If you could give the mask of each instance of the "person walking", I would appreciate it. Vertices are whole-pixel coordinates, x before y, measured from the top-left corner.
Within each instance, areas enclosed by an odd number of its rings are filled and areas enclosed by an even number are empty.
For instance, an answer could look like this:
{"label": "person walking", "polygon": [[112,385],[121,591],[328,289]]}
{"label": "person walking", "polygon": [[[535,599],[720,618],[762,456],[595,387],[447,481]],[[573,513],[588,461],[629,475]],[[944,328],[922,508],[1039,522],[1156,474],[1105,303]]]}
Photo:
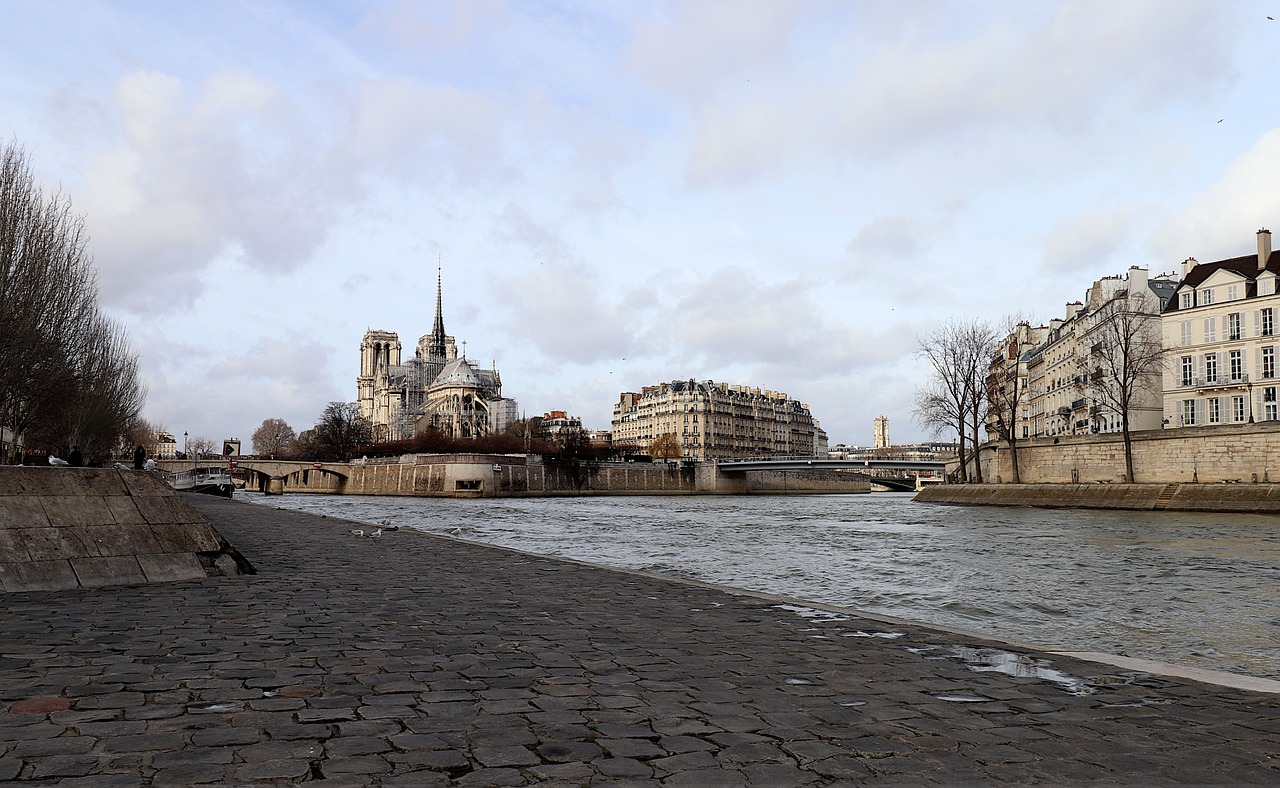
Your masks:
{"label": "person walking", "polygon": [[133,463],[135,470],[141,470],[143,469],[146,456],[145,448],[140,445],[136,447],[133,457]]}

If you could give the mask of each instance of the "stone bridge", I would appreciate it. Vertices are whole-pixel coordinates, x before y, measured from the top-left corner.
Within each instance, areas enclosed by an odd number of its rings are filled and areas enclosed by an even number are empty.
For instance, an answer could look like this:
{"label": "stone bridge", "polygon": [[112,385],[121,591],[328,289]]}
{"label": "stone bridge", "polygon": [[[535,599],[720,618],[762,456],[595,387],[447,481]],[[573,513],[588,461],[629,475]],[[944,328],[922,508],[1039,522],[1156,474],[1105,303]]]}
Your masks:
{"label": "stone bridge", "polygon": [[[242,474],[246,482],[246,489],[259,491],[269,495],[281,495],[287,486],[308,486],[311,474],[325,474],[335,478],[340,489],[350,476],[350,462],[322,462],[245,458],[236,458],[234,469]],[[166,471],[175,472],[200,468],[212,468],[227,469],[232,462],[220,457],[200,460],[157,460],[157,467]]]}

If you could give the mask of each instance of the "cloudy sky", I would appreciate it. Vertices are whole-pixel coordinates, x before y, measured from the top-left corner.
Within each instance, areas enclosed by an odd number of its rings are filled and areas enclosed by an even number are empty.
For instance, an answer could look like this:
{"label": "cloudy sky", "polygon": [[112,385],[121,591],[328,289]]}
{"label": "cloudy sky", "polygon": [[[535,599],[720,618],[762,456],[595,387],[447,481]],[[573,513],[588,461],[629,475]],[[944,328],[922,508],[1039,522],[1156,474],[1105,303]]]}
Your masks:
{"label": "cloudy sky", "polygon": [[808,403],[835,443],[869,444],[874,416],[887,413],[895,442],[930,437],[910,417],[914,393],[925,377],[917,340],[949,317],[1056,316],[1095,279],[1136,265],[1171,272],[1188,255],[1205,261],[1252,253],[1259,227],[1280,227],[1280,27],[1280,0],[1126,0],[939,2],[724,0],[661,2],[254,0],[217,1],[0,0],[0,134],[24,145],[40,181],[69,195],[89,226],[104,305],[128,327],[150,391],[145,416],[179,434],[245,439],[268,416],[307,429],[329,401],[354,401],[360,339],[368,328],[398,331],[407,354],[432,324],[437,264],[443,266],[446,329],[485,367],[497,360],[505,390],[530,415],[564,409],[603,429],[620,392],[687,377],[772,388]]}

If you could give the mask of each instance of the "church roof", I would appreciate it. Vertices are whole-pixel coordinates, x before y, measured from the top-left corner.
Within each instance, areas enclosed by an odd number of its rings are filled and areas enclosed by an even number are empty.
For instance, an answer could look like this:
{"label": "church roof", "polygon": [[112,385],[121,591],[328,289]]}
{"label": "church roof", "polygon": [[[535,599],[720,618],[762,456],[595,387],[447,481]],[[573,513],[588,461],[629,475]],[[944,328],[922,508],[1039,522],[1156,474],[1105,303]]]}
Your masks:
{"label": "church roof", "polygon": [[431,384],[432,388],[445,385],[458,386],[480,387],[482,383],[468,361],[464,358],[459,358],[449,362]]}

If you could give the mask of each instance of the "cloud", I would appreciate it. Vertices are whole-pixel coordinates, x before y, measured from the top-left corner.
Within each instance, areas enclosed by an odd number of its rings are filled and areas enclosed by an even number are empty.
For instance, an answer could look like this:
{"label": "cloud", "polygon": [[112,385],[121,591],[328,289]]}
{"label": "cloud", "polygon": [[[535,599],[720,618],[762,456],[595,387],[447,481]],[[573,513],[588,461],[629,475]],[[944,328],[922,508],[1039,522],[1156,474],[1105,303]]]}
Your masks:
{"label": "cloud", "polygon": [[805,3],[780,1],[746,6],[734,0],[714,0],[710,2],[684,2],[670,5],[662,18],[644,20],[635,25],[632,46],[625,59],[631,69],[656,86],[698,102],[705,101],[727,86],[736,87],[753,75],[767,71],[785,55],[794,27],[801,18]]}
{"label": "cloud", "polygon": [[1116,269],[1125,270],[1134,258],[1124,259],[1125,252],[1130,252],[1136,232],[1147,210],[1134,207],[1121,207],[1111,210],[1097,210],[1062,218],[1056,222],[1045,244],[1040,265],[1042,270],[1054,274]]}
{"label": "cloud", "polygon": [[[1042,133],[1068,138],[1110,131],[1118,117],[1140,119],[1168,106],[1200,103],[1234,79],[1230,54],[1232,19],[1214,4],[1112,3],[1086,0],[1064,3],[1053,17],[1045,20],[1028,11],[1010,16],[996,11],[975,19],[970,6],[935,7],[932,22],[908,25],[879,13],[871,26],[857,16],[844,21],[843,30],[809,35],[786,50],[787,62],[747,90],[709,96],[695,109],[696,135],[687,166],[687,182],[694,187],[742,184],[769,176],[789,161],[830,159],[825,166],[872,166],[880,158],[935,147],[953,167],[957,158],[986,158],[1009,142]],[[715,34],[706,30],[708,50],[719,52]],[[914,18],[921,14],[915,6],[902,6],[899,13]],[[722,68],[731,75],[738,67],[731,61]],[[1025,154],[1046,155],[1043,146]]]}
{"label": "cloud", "polygon": [[1273,174],[1280,170],[1280,127],[1262,135],[1253,146],[1230,165],[1216,182],[1201,194],[1189,207],[1166,224],[1155,243],[1165,259],[1176,262],[1194,255],[1202,263],[1250,254],[1256,250],[1254,232],[1263,227],[1280,229],[1280,194],[1275,187]]}
{"label": "cloud", "polygon": [[764,382],[765,378],[776,380],[809,380],[890,361],[915,341],[907,334],[902,334],[887,325],[869,327],[830,322],[818,297],[822,285],[798,279],[779,282],[763,282],[752,272],[730,266],[712,273],[701,281],[683,286],[665,330],[667,344],[682,348],[695,368],[712,370],[735,368],[752,370],[762,378],[756,385],[782,385]]}

